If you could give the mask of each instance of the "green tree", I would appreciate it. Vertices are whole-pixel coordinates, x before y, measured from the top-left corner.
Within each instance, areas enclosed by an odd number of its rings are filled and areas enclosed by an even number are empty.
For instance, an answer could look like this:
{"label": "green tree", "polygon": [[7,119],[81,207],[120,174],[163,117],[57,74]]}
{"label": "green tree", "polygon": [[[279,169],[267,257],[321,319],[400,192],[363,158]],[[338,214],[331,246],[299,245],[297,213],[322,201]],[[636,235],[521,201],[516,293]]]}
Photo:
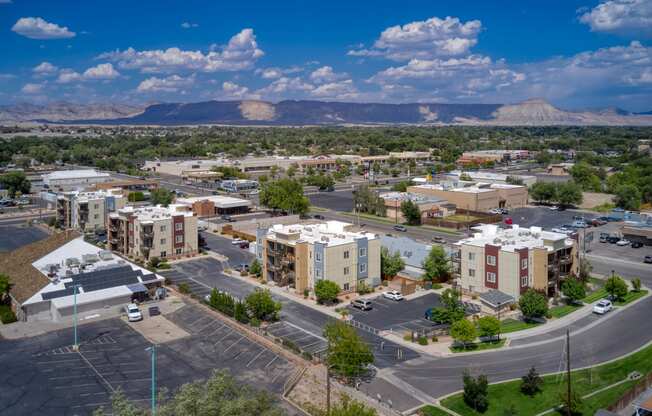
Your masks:
{"label": "green tree", "polygon": [[376,416],[377,412],[374,408],[368,407],[364,403],[354,400],[346,394],[343,394],[339,402],[335,404],[331,407],[330,414],[327,414],[326,410],[318,409],[308,409],[310,414],[314,416]]}
{"label": "green tree", "polygon": [[617,206],[626,210],[639,210],[642,200],[642,196],[641,192],[637,186],[632,184],[624,184],[617,187],[614,192],[615,196],[614,201]]}
{"label": "green tree", "polygon": [[0,273],[0,302],[4,302],[9,293],[10,289],[11,289],[11,285],[9,277],[6,274]]}
{"label": "green tree", "polygon": [[480,337],[484,337],[492,339],[500,334],[500,321],[496,317],[490,316],[484,316],[478,319],[478,325],[479,333]]}
{"label": "green tree", "polygon": [[421,225],[421,213],[418,204],[410,200],[403,200],[400,206],[401,212],[403,216],[409,225]]}
{"label": "green tree", "polygon": [[557,200],[557,188],[554,183],[544,182],[537,182],[530,187],[529,194],[531,199],[540,203],[548,203]]}
{"label": "green tree", "polygon": [[593,269],[591,264],[588,260],[584,259],[580,262],[580,264],[578,274],[578,279],[582,282],[586,284],[590,279],[591,277],[591,273]]}
{"label": "green tree", "polygon": [[561,289],[564,296],[568,299],[569,303],[575,303],[583,299],[586,295],[586,289],[584,283],[577,279],[573,278],[567,278],[562,284]]}
{"label": "green tree", "polygon": [[323,279],[318,281],[315,285],[314,289],[317,302],[321,304],[326,303],[331,303],[335,301],[340,291],[339,285],[332,281]]}
{"label": "green tree", "polygon": [[444,282],[449,279],[451,272],[451,263],[442,246],[438,245],[433,245],[427,257],[423,262],[422,266],[425,271],[424,278],[431,281],[440,282]]}
{"label": "green tree", "polygon": [[[631,280],[632,286],[634,292],[640,292],[641,290],[641,279],[639,278],[635,278]],[[2,293],[2,285],[0,282],[0,293]]]}
{"label": "green tree", "polygon": [[535,318],[544,316],[548,310],[548,303],[546,297],[542,294],[533,289],[529,289],[519,298],[519,307],[525,319],[530,320]]}
{"label": "green tree", "polygon": [[[132,402],[127,398],[122,390],[119,388],[111,395],[111,400],[112,414],[116,416],[145,416],[149,414],[146,410]],[[102,406],[93,412],[93,416],[105,416],[106,414]]]}
{"label": "green tree", "polygon": [[357,187],[354,191],[354,205],[358,211],[380,216],[385,216],[386,212],[385,201],[375,192],[366,185],[362,185]]}
{"label": "green tree", "polygon": [[488,381],[485,375],[480,375],[476,378],[471,376],[468,371],[465,371],[463,375],[463,384],[464,388],[463,395],[464,402],[473,409],[481,413],[485,412],[488,407]]}
{"label": "green tree", "polygon": [[465,315],[465,309],[461,301],[461,293],[454,289],[448,288],[442,292],[440,299],[442,304],[440,307],[433,308],[431,312],[431,320],[438,323],[447,324],[453,324],[453,323],[463,319]]}
{"label": "green tree", "polygon": [[286,171],[286,175],[291,178],[293,178],[296,174],[298,170],[298,165],[293,163],[294,164],[290,165]]}
{"label": "green tree", "polygon": [[609,293],[613,299],[617,300],[621,300],[627,295],[628,289],[626,282],[619,276],[615,275],[607,279],[604,287],[607,293]]}
{"label": "green tree", "polygon": [[391,189],[396,192],[407,192],[407,188],[412,185],[412,181],[401,181],[394,184]]}
{"label": "green tree", "polygon": [[243,323],[247,323],[249,321],[249,317],[247,313],[247,306],[245,303],[241,302],[237,301],[239,302],[235,302],[234,309],[234,318],[238,321]]}
{"label": "green tree", "polygon": [[523,376],[520,388],[521,392],[529,396],[533,396],[540,391],[543,383],[543,379],[539,375],[534,366],[528,371],[528,373]]}
{"label": "green tree", "polygon": [[261,320],[266,320],[270,321],[278,319],[278,314],[282,307],[281,303],[274,301],[269,290],[256,289],[245,298],[245,302],[252,317]]}
{"label": "green tree", "polygon": [[401,257],[399,250],[390,255],[388,247],[381,247],[380,260],[381,258],[381,274],[383,279],[391,278],[395,276],[405,267],[405,263]]}
{"label": "green tree", "polygon": [[460,319],[452,324],[450,328],[450,334],[453,339],[458,342],[462,343],[465,348],[468,343],[472,342],[477,338],[477,333],[475,325],[467,319]]}
{"label": "green tree", "polygon": [[570,172],[574,181],[581,189],[586,191],[601,192],[601,181],[598,175],[598,170],[589,165],[587,162],[580,162],[573,165]]}
{"label": "green tree", "polygon": [[164,188],[158,188],[150,191],[150,202],[154,205],[158,205],[167,206],[173,202],[174,196],[170,191]]}
{"label": "green tree", "polygon": [[249,272],[254,275],[260,278],[262,274],[262,268],[260,262],[256,259],[254,259],[250,265],[249,268]]}
{"label": "green tree", "polygon": [[304,194],[303,187],[300,182],[292,179],[280,179],[280,180],[264,183],[261,190],[259,199],[261,204],[275,210],[280,210],[288,212],[292,214],[305,214],[309,208],[309,200]]}
{"label": "green tree", "polygon": [[16,197],[16,193],[25,194],[30,193],[31,185],[24,172],[20,171],[12,171],[7,173],[0,176],[0,185],[7,189],[9,196],[12,198]]}
{"label": "green tree", "polygon": [[473,180],[469,173],[464,172],[460,175],[459,180],[461,181],[472,182]]}
{"label": "green tree", "polygon": [[374,356],[367,343],[362,340],[354,328],[342,321],[334,320],[328,323],[324,329],[324,336],[327,340],[328,346],[326,354],[326,363],[332,370],[336,374],[350,381],[356,378],[367,374],[369,365],[373,364],[374,360]]}
{"label": "green tree", "polygon": [[560,205],[565,206],[579,205],[583,202],[583,197],[581,188],[574,182],[570,181],[570,182],[559,184],[557,184],[557,201]]}

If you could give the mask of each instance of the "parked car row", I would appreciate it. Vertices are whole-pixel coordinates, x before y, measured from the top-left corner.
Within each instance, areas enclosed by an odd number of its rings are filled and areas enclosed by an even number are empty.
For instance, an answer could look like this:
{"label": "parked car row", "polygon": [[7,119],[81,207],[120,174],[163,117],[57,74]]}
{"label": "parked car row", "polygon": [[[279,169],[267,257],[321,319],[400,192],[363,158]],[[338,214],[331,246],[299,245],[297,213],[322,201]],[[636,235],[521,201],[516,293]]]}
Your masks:
{"label": "parked car row", "polygon": [[[351,306],[360,310],[367,311],[373,309],[373,303],[368,299],[355,299],[351,301]],[[405,300],[403,296],[399,291],[395,290],[390,290],[382,293],[383,298],[395,301],[400,301]]]}
{"label": "parked car row", "polygon": [[8,198],[4,198],[0,199],[0,207],[24,206],[31,204],[30,198],[26,198],[22,197],[24,198],[18,198],[14,199]]}
{"label": "parked car row", "polygon": [[505,208],[495,208],[488,211],[492,214],[503,215],[507,215],[509,214],[509,210]]}

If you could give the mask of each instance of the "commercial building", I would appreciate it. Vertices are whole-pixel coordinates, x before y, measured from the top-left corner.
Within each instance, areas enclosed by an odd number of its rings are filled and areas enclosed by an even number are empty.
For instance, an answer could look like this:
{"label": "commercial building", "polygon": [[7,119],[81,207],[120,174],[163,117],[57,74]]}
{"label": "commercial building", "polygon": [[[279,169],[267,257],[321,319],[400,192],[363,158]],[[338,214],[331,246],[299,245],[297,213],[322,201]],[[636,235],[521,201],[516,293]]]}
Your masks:
{"label": "commercial building", "polygon": [[562,280],[578,272],[578,260],[577,241],[564,234],[544,231],[540,227],[520,228],[516,225],[509,229],[501,229],[494,225],[483,225],[474,228],[476,232],[472,237],[461,240],[455,246],[460,250],[454,257],[455,269],[459,276],[459,282],[463,291],[474,294],[497,290],[516,299],[529,288],[546,292],[550,297],[560,292]]}
{"label": "commercial building", "polygon": [[536,183],[537,179],[535,176],[527,175],[511,175],[482,171],[468,171],[455,170],[444,175],[450,180],[458,182],[462,180],[463,177],[469,177],[472,182],[492,183],[501,184],[513,184],[513,181],[518,181],[523,185],[528,187]]}
{"label": "commercial building", "polygon": [[574,163],[558,163],[556,164],[552,164],[547,167],[546,172],[547,174],[555,176],[569,176]]}
{"label": "commercial building", "polygon": [[75,232],[68,232],[53,235],[43,240],[20,248],[0,258],[3,271],[9,275],[12,286],[10,292],[12,307],[21,321],[59,321],[73,316],[75,306],[80,319],[92,315],[118,314],[125,305],[135,300],[144,300],[155,295],[156,289],[162,285],[164,278],[86,242]]}
{"label": "commercial building", "polygon": [[209,196],[203,196],[187,198],[177,198],[176,204],[188,206],[198,217],[210,217],[220,215],[230,215],[247,213],[251,208],[252,202],[248,200],[226,196],[218,195],[213,195]]}
{"label": "commercial building", "polygon": [[328,280],[336,282],[343,292],[353,292],[362,283],[374,288],[380,284],[380,240],[376,234],[350,231],[353,225],[337,221],[329,221],[325,223],[309,225],[300,224],[286,225],[277,224],[266,230],[260,229],[257,238],[257,250],[263,266],[263,276],[268,280],[282,286],[289,285],[295,287],[297,293],[303,293],[305,289],[312,291],[319,280]]}
{"label": "commercial building", "polygon": [[619,210],[615,210],[609,215],[623,220],[623,224],[621,227],[622,236],[632,242],[639,242],[652,247],[652,212],[642,212],[638,213]]}
{"label": "commercial building", "polygon": [[110,175],[106,173],[99,172],[93,169],[89,169],[85,170],[65,170],[52,172],[42,176],[44,187],[54,191],[67,191],[85,188],[100,183],[112,181]]}
{"label": "commercial building", "polygon": [[464,152],[461,157],[457,161],[457,163],[462,165],[477,164],[479,165],[490,162],[497,163],[502,163],[515,160],[521,160],[530,158],[531,154],[528,150],[481,150],[477,151]]}
{"label": "commercial building", "polygon": [[143,191],[150,191],[158,188],[159,184],[157,180],[137,179],[128,179],[126,180],[113,180],[101,183],[97,183],[88,188],[90,190],[98,190],[119,189],[130,192]]}
{"label": "commercial building", "polygon": [[130,206],[109,214],[107,233],[108,243],[111,250],[133,257],[147,259],[154,257],[165,258],[175,258],[192,255],[198,253],[198,240],[197,217],[187,205],[174,204],[167,207],[159,206],[136,208]]}
{"label": "commercial building", "polygon": [[104,191],[87,192],[73,191],[58,194],[56,200],[56,218],[59,224],[65,228],[71,228],[81,230],[96,230],[105,228],[108,214],[117,210],[122,209],[126,205],[127,199],[120,189],[111,189]]}
{"label": "commercial building", "polygon": [[479,183],[465,186],[458,182],[443,182],[439,184],[424,184],[407,187],[407,192],[425,196],[441,198],[455,204],[458,209],[462,209],[479,212],[486,212],[496,208],[514,208],[526,206],[528,199],[528,187],[518,185]]}
{"label": "commercial building", "polygon": [[411,201],[417,205],[421,213],[422,220],[429,218],[443,218],[447,216],[455,214],[456,206],[443,199],[432,196],[425,196],[420,194],[404,192],[388,192],[379,194],[379,197],[383,199],[385,203],[386,213],[386,217],[399,222],[405,221],[401,208],[401,204],[405,201]]}
{"label": "commercial building", "polygon": [[245,192],[254,190],[258,189],[259,185],[257,181],[242,179],[237,179],[233,180],[224,180],[220,182],[220,188],[228,192],[235,193]]}

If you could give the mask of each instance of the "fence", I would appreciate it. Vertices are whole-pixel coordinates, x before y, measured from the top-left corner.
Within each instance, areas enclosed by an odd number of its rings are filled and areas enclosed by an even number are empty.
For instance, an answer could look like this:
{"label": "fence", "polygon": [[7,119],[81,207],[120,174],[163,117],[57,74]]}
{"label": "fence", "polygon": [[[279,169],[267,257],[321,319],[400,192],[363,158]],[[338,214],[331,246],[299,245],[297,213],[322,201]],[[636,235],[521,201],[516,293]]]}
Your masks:
{"label": "fence", "polygon": [[642,378],[639,382],[627,391],[619,398],[617,402],[608,407],[608,410],[614,412],[618,412],[626,408],[637,397],[642,393],[652,386],[652,372],[646,376]]}
{"label": "fence", "polygon": [[379,330],[375,328],[358,321],[351,319],[344,322],[348,323],[347,324],[355,328],[357,328],[370,333],[377,335],[379,334]]}

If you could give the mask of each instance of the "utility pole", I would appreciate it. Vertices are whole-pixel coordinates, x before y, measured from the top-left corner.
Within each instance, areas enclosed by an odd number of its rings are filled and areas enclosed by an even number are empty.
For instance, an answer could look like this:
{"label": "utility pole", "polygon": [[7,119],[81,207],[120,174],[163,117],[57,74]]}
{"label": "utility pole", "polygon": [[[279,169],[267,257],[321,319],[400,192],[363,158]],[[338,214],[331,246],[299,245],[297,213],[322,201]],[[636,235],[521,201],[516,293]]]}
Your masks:
{"label": "utility pole", "polygon": [[156,416],[156,343],[151,346],[145,349],[150,352],[151,358],[151,412],[152,416]]}
{"label": "utility pole", "polygon": [[331,410],[331,393],[330,372],[330,365],[326,365],[326,383],[327,395],[326,412],[326,416],[330,416]]}
{"label": "utility pole", "polygon": [[79,286],[80,285],[73,285],[73,296],[74,302],[73,306],[74,322],[74,339],[73,350],[77,351],[79,349],[78,336],[78,332],[77,328],[78,324],[77,303],[77,294]]}
{"label": "utility pole", "polygon": [[571,393],[571,374],[570,351],[570,333],[567,327],[566,335],[566,339],[567,371],[567,404],[566,402],[567,408],[567,416],[572,416],[571,407],[571,400],[572,402]]}

